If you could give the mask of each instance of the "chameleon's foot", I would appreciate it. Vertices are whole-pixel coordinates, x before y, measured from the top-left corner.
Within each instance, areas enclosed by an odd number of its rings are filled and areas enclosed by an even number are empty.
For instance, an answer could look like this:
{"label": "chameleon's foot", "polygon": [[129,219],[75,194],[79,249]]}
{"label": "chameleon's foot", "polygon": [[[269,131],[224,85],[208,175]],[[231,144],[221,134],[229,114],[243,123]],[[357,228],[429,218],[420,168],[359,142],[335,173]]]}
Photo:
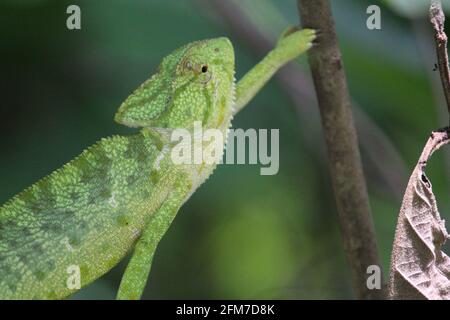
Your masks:
{"label": "chameleon's foot", "polygon": [[313,29],[301,29],[297,26],[291,26],[284,30],[280,36],[277,43],[277,47],[280,46],[289,46],[294,43],[299,44],[312,44],[316,37],[318,33]]}
{"label": "chameleon's foot", "polygon": [[313,46],[313,42],[316,38],[317,34],[315,30],[311,29],[304,29],[300,30],[299,27],[289,27],[282,33],[277,43],[275,50],[276,50],[289,61],[295,58],[305,51]]}

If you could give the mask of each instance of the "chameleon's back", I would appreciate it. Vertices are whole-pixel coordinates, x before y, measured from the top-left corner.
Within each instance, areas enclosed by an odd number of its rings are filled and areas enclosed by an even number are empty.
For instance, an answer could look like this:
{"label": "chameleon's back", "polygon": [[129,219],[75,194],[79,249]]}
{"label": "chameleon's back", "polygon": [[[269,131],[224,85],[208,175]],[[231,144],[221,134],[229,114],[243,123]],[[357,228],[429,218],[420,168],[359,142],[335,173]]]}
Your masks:
{"label": "chameleon's back", "polygon": [[155,211],[164,199],[168,189],[164,181],[164,167],[156,172],[153,167],[161,146],[150,134],[142,133],[132,136],[103,139],[85,151],[77,158],[16,196],[0,208],[0,299],[34,299],[63,298],[78,289],[70,286],[77,282],[73,279],[79,269],[81,277],[81,286],[88,284],[112,268],[127,252],[135,241],[151,213]]}

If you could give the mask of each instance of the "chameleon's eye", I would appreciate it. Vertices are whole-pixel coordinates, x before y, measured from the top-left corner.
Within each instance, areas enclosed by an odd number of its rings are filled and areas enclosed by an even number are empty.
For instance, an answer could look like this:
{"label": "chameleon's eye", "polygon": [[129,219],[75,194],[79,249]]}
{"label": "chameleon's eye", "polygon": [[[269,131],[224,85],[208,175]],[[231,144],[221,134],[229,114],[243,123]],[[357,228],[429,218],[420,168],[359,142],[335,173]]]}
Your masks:
{"label": "chameleon's eye", "polygon": [[207,84],[212,78],[212,74],[210,71],[208,74],[208,67],[207,65],[203,65],[200,70],[201,70],[200,78],[200,82],[203,84]]}

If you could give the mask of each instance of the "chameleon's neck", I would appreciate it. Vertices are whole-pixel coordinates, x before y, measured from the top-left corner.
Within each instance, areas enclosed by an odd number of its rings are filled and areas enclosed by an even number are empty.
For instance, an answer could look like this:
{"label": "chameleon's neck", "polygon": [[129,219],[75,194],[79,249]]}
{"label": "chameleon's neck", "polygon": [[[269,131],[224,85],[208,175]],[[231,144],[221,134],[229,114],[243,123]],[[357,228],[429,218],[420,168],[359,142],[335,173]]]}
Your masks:
{"label": "chameleon's neck", "polygon": [[[181,164],[179,163],[175,166],[172,158],[172,152],[177,144],[183,145],[185,140],[174,139],[174,137],[180,138],[179,134],[174,134],[177,129],[165,128],[144,128],[140,131],[144,137],[144,140],[148,140],[153,144],[157,143],[160,153],[157,158],[160,168],[167,166],[173,169],[184,171],[192,187],[186,199],[206,180],[213,171],[223,156],[224,149],[227,139],[228,130],[231,125],[232,114],[230,109],[230,113],[226,115],[218,125],[218,127],[206,127],[200,126],[201,130],[193,128],[183,128],[185,133],[189,132],[190,137],[187,149],[191,155],[190,162]],[[214,143],[213,150],[217,145],[220,150],[215,154],[217,158],[212,163],[208,162],[204,159],[199,163],[195,161],[195,154],[199,153],[203,155],[204,150],[209,150]],[[220,131],[222,139],[219,145],[216,139],[205,141],[206,133],[208,129],[214,129]]]}
{"label": "chameleon's neck", "polygon": [[[162,143],[170,145],[173,141],[174,132],[181,130],[191,133],[193,140],[199,134],[204,134],[206,130],[211,129],[219,130],[222,134],[224,143],[225,144],[227,136],[227,132],[231,125],[231,121],[233,117],[231,110],[230,112],[224,115],[219,121],[215,122],[215,125],[203,125],[203,123],[199,121],[193,123],[193,125],[187,128],[171,128],[149,127],[144,127],[141,131],[144,135],[148,135],[148,133],[157,133]],[[201,129],[201,131],[198,130]]]}

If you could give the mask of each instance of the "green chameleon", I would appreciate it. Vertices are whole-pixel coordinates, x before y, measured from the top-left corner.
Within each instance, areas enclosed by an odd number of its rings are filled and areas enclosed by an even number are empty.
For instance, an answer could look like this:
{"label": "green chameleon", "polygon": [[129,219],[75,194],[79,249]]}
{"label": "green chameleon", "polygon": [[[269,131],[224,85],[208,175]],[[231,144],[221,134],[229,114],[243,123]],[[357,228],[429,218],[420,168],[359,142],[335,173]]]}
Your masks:
{"label": "green chameleon", "polygon": [[[68,296],[106,273],[133,249],[133,254],[124,274],[117,295],[117,299],[139,299],[146,284],[156,246],[170,225],[180,207],[214,170],[216,164],[174,164],[169,153],[175,144],[171,139],[171,132],[178,128],[192,130],[194,122],[201,121],[203,128],[214,128],[226,135],[233,115],[245,106],[278,69],[311,47],[316,33],[309,29],[299,30],[292,28],[282,34],[273,50],[235,85],[233,45],[226,37],[193,42],[174,51],[162,60],[156,73],[123,102],[115,116],[115,121],[126,126],[142,128],[139,133],[128,136],[114,136],[102,139],[84,151],[76,158],[15,196],[0,207],[0,299],[60,299]],[[79,286],[71,287],[70,278],[79,275]]]}

